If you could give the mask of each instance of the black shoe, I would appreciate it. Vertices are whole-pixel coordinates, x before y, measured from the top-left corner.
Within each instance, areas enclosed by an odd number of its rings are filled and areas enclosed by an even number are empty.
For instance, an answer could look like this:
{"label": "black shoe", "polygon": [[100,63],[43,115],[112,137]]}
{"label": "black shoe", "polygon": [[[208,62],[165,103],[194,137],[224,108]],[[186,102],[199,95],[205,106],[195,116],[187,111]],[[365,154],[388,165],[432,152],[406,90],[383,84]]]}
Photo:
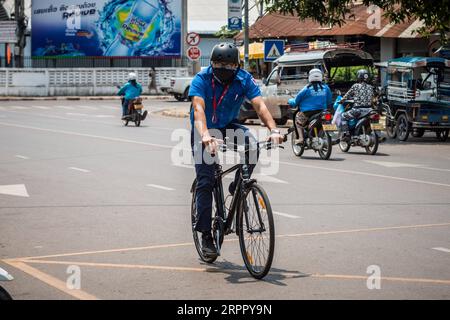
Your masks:
{"label": "black shoe", "polygon": [[148,113],[148,112],[146,109],[143,113],[142,118],[141,120],[145,120]]}
{"label": "black shoe", "polygon": [[217,256],[217,253],[216,248],[214,244],[212,235],[210,231],[208,232],[203,232],[202,235],[202,254],[208,257],[212,257]]}
{"label": "black shoe", "polygon": [[235,190],[234,181],[230,183],[228,190],[231,195],[234,195]]}

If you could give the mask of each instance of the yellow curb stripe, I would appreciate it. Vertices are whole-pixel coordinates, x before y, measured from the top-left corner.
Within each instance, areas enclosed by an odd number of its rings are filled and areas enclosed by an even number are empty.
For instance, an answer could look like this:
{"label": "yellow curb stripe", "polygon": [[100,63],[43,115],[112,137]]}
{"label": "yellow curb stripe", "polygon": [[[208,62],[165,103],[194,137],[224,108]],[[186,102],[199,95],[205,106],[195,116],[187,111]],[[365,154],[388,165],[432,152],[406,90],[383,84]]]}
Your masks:
{"label": "yellow curb stripe", "polygon": [[[356,233],[369,232],[382,231],[395,230],[410,229],[439,227],[450,226],[450,222],[448,223],[434,224],[414,225],[408,226],[386,227],[373,228],[330,231],[307,233],[279,235],[275,238],[301,237],[339,234]],[[94,251],[90,251],[70,253],[41,256],[27,257],[15,258],[15,260],[28,260],[52,258],[95,254],[106,253],[112,253],[132,251],[150,250],[153,249],[169,248],[187,246],[193,246],[194,242],[189,242],[185,243],[156,245],[140,247],[128,248],[114,249]],[[227,239],[223,242],[232,242],[239,241],[239,239]]]}
{"label": "yellow curb stripe", "polygon": [[[141,265],[127,264],[94,263],[85,262],[61,261],[28,260],[26,263],[62,265],[72,265],[94,267],[138,269],[145,269],[156,270],[173,271],[196,272],[225,272],[226,270],[211,268],[174,267],[170,266]],[[368,276],[352,275],[321,274],[315,274],[289,273],[282,272],[281,275],[287,278],[304,277],[308,277],[320,279],[356,280],[367,280]],[[399,282],[420,283],[450,285],[450,280],[436,279],[411,278],[395,277],[381,277],[380,280],[383,281]],[[236,270],[237,273],[241,272],[246,273],[246,270]],[[275,272],[274,274],[279,274]]]}
{"label": "yellow curb stripe", "polygon": [[[77,299],[84,300],[98,300],[98,298],[84,291],[80,290],[72,290],[67,287],[66,283],[37,269],[30,266],[26,264],[22,261],[12,260],[3,260],[4,262],[45,283],[52,287],[53,287]],[[76,263],[70,263],[73,265]]]}

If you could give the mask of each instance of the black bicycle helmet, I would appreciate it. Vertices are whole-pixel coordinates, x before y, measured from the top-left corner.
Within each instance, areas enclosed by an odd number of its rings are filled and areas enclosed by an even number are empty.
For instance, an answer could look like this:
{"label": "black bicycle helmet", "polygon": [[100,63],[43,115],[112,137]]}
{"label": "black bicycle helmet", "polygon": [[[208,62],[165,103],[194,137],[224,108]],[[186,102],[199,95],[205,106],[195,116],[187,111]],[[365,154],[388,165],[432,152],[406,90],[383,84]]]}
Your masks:
{"label": "black bicycle helmet", "polygon": [[239,51],[235,45],[231,43],[222,43],[215,45],[212,51],[211,56],[211,62],[233,63],[239,65],[240,61],[239,55],[240,57],[240,55]]}
{"label": "black bicycle helmet", "polygon": [[361,69],[357,71],[357,80],[359,81],[363,81],[367,82],[369,80],[370,76],[368,71],[364,69]]}

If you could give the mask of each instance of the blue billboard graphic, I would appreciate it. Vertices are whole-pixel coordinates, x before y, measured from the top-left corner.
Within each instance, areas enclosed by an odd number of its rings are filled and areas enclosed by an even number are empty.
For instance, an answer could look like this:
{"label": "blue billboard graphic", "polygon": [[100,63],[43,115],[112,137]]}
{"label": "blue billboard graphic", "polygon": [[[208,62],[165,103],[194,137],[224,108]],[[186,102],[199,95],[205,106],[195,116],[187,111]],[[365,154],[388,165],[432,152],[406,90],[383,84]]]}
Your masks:
{"label": "blue billboard graphic", "polygon": [[32,55],[43,57],[106,56],[175,57],[181,56],[181,25],[182,9],[181,0],[103,0],[88,2],[84,2],[73,0],[34,0],[32,11]]}

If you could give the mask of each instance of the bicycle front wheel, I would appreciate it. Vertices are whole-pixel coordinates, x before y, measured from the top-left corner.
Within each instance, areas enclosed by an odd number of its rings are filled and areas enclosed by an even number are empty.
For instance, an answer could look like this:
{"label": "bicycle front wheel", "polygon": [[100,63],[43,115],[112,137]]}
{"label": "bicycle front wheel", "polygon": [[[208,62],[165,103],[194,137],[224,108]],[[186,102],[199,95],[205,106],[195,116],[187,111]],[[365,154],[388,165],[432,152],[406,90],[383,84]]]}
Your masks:
{"label": "bicycle front wheel", "polygon": [[270,203],[267,194],[260,185],[253,184],[245,193],[241,201],[239,212],[239,239],[242,256],[247,269],[252,276],[257,279],[261,279],[265,277],[269,271],[271,267],[273,259],[275,242],[275,235],[273,215]]}

